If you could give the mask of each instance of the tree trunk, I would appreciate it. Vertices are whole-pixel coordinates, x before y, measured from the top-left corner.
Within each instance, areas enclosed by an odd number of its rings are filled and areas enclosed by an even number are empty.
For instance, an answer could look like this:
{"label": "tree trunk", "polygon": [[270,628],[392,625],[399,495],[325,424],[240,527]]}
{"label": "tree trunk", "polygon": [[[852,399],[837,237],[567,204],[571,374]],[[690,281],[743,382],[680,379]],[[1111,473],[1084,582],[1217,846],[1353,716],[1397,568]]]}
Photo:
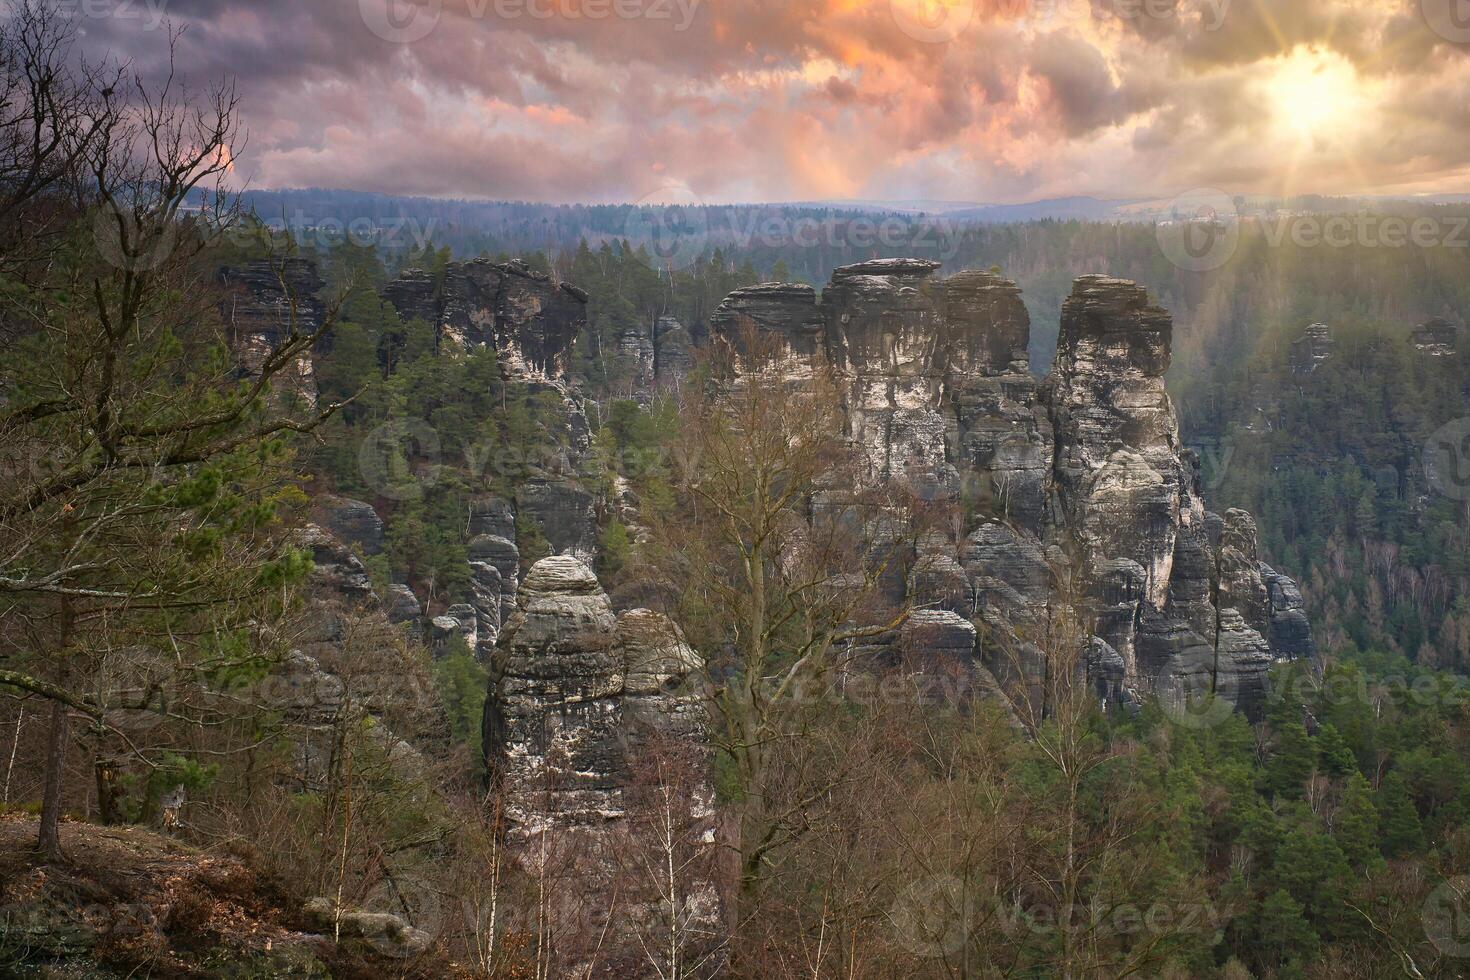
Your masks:
{"label": "tree trunk", "polygon": [[51,715],[45,771],[45,782],[38,839],[38,849],[42,858],[48,861],[60,861],[62,857],[59,836],[59,825],[67,743],[69,735],[69,718],[67,706],[53,699],[51,707]]}
{"label": "tree trunk", "polygon": [[94,762],[94,769],[100,822],[106,825],[114,825],[122,822],[122,790],[118,778],[118,765],[115,759],[98,756]]}

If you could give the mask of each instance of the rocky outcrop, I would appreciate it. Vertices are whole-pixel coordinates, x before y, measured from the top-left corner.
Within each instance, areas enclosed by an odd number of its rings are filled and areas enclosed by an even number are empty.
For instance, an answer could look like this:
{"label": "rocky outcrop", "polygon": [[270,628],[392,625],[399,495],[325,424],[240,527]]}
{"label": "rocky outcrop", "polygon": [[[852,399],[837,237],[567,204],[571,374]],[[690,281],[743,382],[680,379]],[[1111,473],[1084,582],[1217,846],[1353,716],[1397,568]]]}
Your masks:
{"label": "rocky outcrop", "polygon": [[774,337],[778,347],[776,355],[789,364],[788,371],[796,377],[807,377],[814,366],[821,362],[826,345],[826,328],[816,304],[816,292],[810,285],[798,283],[767,283],[737,290],[728,296],[710,317],[710,326],[713,333],[734,349],[738,362],[754,354],[745,346],[752,333]]}
{"label": "rocky outcrop", "polygon": [[631,370],[629,382],[633,396],[641,403],[648,404],[657,393],[677,390],[693,365],[693,343],[689,333],[675,316],[663,316],[656,319],[650,328],[629,327],[617,335],[617,351]]}
{"label": "rocky outcrop", "polygon": [[[231,334],[233,348],[246,373],[257,375],[270,354],[294,335],[306,336],[320,330],[325,321],[326,309],[317,294],[324,284],[311,261],[299,257],[281,260],[264,260],[220,268],[218,275],[226,294],[221,306],[221,314]],[[317,392],[313,362],[309,354],[303,354],[275,376],[278,391],[295,395],[311,406],[316,406]]]}
{"label": "rocky outcrop", "polygon": [[[1029,320],[1015,283],[990,273],[964,272],[942,279],[932,261],[897,259],[862,263],[837,270],[819,300],[805,285],[767,284],[735,291],[711,317],[712,335],[735,351],[737,370],[752,329],[767,336],[792,383],[826,371],[840,388],[847,426],[875,481],[896,481],[921,500],[955,505],[968,517],[955,539],[926,535],[905,559],[906,575],[883,597],[919,609],[896,643],[873,642],[873,651],[914,648],[952,655],[969,645],[1002,676],[1021,681],[1041,667],[1041,652],[1028,641],[1059,607],[1077,606],[1092,631],[1082,658],[1103,700],[1116,705],[1166,682],[1194,683],[1203,673],[1255,712],[1270,664],[1310,652],[1309,632],[1295,585],[1259,565],[1254,522],[1241,511],[1218,518],[1205,512],[1196,456],[1182,445],[1164,379],[1171,357],[1172,319],[1133,282],[1095,275],[1080,277],[1064,305],[1053,372],[1044,380],[1027,372]],[[973,638],[952,617],[974,628]]]}
{"label": "rocky outcrop", "polygon": [[1277,572],[1264,562],[1258,568],[1269,595],[1269,637],[1272,650],[1281,658],[1290,659],[1311,658],[1316,652],[1302,594],[1294,580]]}
{"label": "rocky outcrop", "polygon": [[[590,568],[568,556],[537,561],[521,586],[515,613],[505,625],[495,652],[483,725],[488,767],[504,801],[509,837],[516,859],[532,870],[551,866],[574,883],[575,895],[551,900],[560,906],[574,902],[592,928],[599,949],[611,949],[613,959],[642,956],[636,924],[655,906],[659,896],[643,894],[638,849],[647,845],[641,830],[651,799],[665,833],[677,833],[684,847],[714,854],[713,791],[708,772],[703,662],[667,617],[641,608],[617,615]],[[722,933],[720,902],[709,878],[692,866],[680,884],[681,916],[690,935],[704,935],[713,949]]]}
{"label": "rocky outcrop", "polygon": [[659,391],[670,391],[679,389],[694,364],[694,342],[689,332],[679,320],[671,316],[664,316],[657,320],[654,327],[653,344],[653,375],[655,386]]}
{"label": "rocky outcrop", "polygon": [[508,377],[524,380],[553,380],[565,377],[571,343],[585,324],[586,295],[571,285],[552,281],[549,276],[534,271],[521,262],[495,263],[483,258],[468,262],[447,264],[440,282],[421,270],[410,270],[384,288],[384,296],[405,320],[420,319],[434,326],[440,347],[467,349],[477,346],[493,346]]}
{"label": "rocky outcrop", "polygon": [[[478,258],[470,262],[448,264],[439,283],[420,270],[411,270],[385,288],[384,295],[405,319],[421,319],[434,325],[441,350],[450,352],[484,346],[494,347],[502,375],[510,382],[527,385],[530,395],[551,395],[561,403],[563,429],[555,458],[528,461],[529,473],[517,474],[514,504],[499,502],[493,515],[485,511],[486,526],[470,528],[472,595],[468,598],[479,614],[476,644],[481,655],[486,657],[514,600],[514,562],[506,554],[517,550],[516,518],[533,522],[554,551],[591,561],[596,555],[597,528],[592,495],[583,485],[579,468],[592,437],[581,399],[567,376],[572,344],[586,322],[586,295],[570,284],[558,283],[517,261],[501,264]],[[643,340],[634,334],[624,340],[638,365],[644,360]],[[657,374],[656,351],[647,369],[650,379]],[[494,542],[479,540],[487,535],[501,540]]]}
{"label": "rocky outcrop", "polygon": [[417,641],[423,638],[423,611],[422,606],[412,589],[404,584],[396,583],[388,586],[384,602],[386,614],[390,623],[406,626],[406,632],[410,639]]}
{"label": "rocky outcrop", "polygon": [[1323,323],[1313,323],[1306,328],[1302,336],[1292,344],[1291,359],[1293,371],[1298,374],[1310,374],[1332,357],[1336,344],[1331,326]]}
{"label": "rocky outcrop", "polygon": [[1443,357],[1455,354],[1457,350],[1459,329],[1454,325],[1441,318],[1434,318],[1416,327],[1410,333],[1409,342],[1418,351],[1431,357]]}
{"label": "rocky outcrop", "polygon": [[339,539],[320,526],[308,524],[297,535],[297,543],[308,551],[313,562],[311,585],[313,598],[319,600],[331,599],[373,606],[377,601],[367,569],[357,555]]}
{"label": "rocky outcrop", "polygon": [[596,501],[592,493],[576,482],[565,478],[531,477],[516,488],[516,512],[534,522],[554,552],[569,555],[587,562],[594,561],[597,547],[597,522],[594,507]]}
{"label": "rocky outcrop", "polygon": [[1056,440],[1055,485],[1067,527],[1079,548],[1085,572],[1109,560],[1124,558],[1137,562],[1144,570],[1144,600],[1157,612],[1164,611],[1179,526],[1201,518],[1203,509],[1184,497],[1186,477],[1172,404],[1165,390],[1163,376],[1169,365],[1172,323],[1166,311],[1148,303],[1146,291],[1130,282],[1099,276],[1080,277],[1063,306],[1059,344],[1053,372],[1052,414]]}
{"label": "rocky outcrop", "polygon": [[1266,673],[1275,660],[1295,655],[1286,649],[1273,652],[1268,639],[1271,613],[1267,589],[1260,573],[1255,522],[1246,512],[1232,509],[1221,519],[1204,511],[1196,461],[1180,444],[1174,410],[1162,382],[1169,364],[1172,324],[1166,311],[1149,303],[1143,290],[1132,283],[1098,276],[1081,277],[1064,307],[1053,385],[1052,415],[1056,434],[1056,494],[1064,520],[1054,533],[1072,542],[1081,562],[1081,585],[1094,605],[1098,634],[1123,660],[1123,689],[1143,691],[1182,684],[1188,691],[1218,690],[1254,717],[1262,708]]}
{"label": "rocky outcrop", "polygon": [[516,611],[503,630],[491,664],[491,687],[486,706],[484,742],[490,769],[505,792],[513,835],[525,839],[551,827],[597,827],[624,815],[624,793],[631,781],[629,751],[660,732],[694,742],[703,740],[704,724],[699,684],[703,663],[668,618],[646,610],[632,610],[617,616],[591,569],[573,557],[557,556],[536,562],[521,585]]}
{"label": "rocky outcrop", "polygon": [[372,506],[365,502],[328,494],[319,497],[314,501],[319,522],[338,539],[352,546],[365,555],[375,555],[381,552],[383,544],[383,522]]}
{"label": "rocky outcrop", "polygon": [[[306,588],[307,607],[298,645],[260,685],[259,694],[263,703],[279,713],[287,726],[296,755],[296,775],[304,786],[315,787],[327,777],[342,726],[366,717],[376,723],[363,729],[397,774],[410,781],[422,777],[427,757],[444,753],[448,744],[448,725],[419,646],[411,642],[373,590],[366,568],[350,547],[318,525],[308,525],[297,534],[298,543],[310,553],[315,564]],[[393,605],[401,608],[406,598],[398,594]]]}

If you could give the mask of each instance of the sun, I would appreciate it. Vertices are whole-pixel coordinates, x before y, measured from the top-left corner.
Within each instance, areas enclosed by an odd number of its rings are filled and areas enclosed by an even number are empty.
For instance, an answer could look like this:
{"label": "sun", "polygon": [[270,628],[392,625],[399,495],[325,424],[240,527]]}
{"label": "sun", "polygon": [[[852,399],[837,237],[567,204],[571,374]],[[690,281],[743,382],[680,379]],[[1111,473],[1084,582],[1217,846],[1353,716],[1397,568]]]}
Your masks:
{"label": "sun", "polygon": [[1267,91],[1277,125],[1284,131],[1304,140],[1330,138],[1360,127],[1369,102],[1353,64],[1338,55],[1300,49],[1279,62],[1274,73],[1267,82]]}

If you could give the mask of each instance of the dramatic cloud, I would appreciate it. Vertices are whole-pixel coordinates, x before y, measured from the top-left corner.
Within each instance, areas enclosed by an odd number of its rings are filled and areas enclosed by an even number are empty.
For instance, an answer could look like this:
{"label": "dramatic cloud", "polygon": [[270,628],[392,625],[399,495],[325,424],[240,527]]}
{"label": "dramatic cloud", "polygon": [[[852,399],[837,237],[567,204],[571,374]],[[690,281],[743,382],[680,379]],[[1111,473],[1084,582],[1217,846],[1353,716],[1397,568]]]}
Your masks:
{"label": "dramatic cloud", "polygon": [[180,75],[198,87],[224,75],[238,78],[251,139],[238,168],[254,187],[329,186],[397,193],[552,201],[618,201],[694,194],[710,202],[899,197],[1012,202],[1049,196],[1164,197],[1205,185],[1245,193],[1469,190],[1470,29],[1449,16],[1452,0],[417,0],[56,0],[75,19],[87,54],[129,60],[147,75],[167,66],[170,24],[183,30],[174,47]]}

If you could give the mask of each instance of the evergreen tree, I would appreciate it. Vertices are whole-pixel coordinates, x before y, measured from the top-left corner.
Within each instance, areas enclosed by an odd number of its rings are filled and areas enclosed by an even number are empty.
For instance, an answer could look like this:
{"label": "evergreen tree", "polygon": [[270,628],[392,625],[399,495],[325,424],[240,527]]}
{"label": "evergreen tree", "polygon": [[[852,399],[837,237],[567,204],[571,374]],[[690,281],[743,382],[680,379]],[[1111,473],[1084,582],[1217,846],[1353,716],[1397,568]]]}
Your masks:
{"label": "evergreen tree", "polygon": [[1420,852],[1425,848],[1425,839],[1421,820],[1404,779],[1396,772],[1391,772],[1384,779],[1378,791],[1376,804],[1380,819],[1381,850],[1387,857],[1401,857]]}
{"label": "evergreen tree", "polygon": [[1332,826],[1334,838],[1353,867],[1363,869],[1380,860],[1378,847],[1379,833],[1379,817],[1373,801],[1372,789],[1366,778],[1355,769],[1345,780],[1342,799],[1334,816]]}
{"label": "evergreen tree", "polygon": [[1335,776],[1341,776],[1357,771],[1357,763],[1352,751],[1338,729],[1330,723],[1323,723],[1315,738],[1319,763],[1322,770]]}
{"label": "evergreen tree", "polygon": [[1316,751],[1302,722],[1294,720],[1273,722],[1275,738],[1270,758],[1263,774],[1263,788],[1273,796],[1295,799],[1303,794],[1306,781],[1316,767]]}
{"label": "evergreen tree", "polygon": [[1255,917],[1254,938],[1258,951],[1257,962],[1268,970],[1274,967],[1284,968],[1287,975],[1300,975],[1301,964],[1315,960],[1320,942],[1319,937],[1307,921],[1303,906],[1284,890],[1277,889],[1270,894],[1262,903]]}

